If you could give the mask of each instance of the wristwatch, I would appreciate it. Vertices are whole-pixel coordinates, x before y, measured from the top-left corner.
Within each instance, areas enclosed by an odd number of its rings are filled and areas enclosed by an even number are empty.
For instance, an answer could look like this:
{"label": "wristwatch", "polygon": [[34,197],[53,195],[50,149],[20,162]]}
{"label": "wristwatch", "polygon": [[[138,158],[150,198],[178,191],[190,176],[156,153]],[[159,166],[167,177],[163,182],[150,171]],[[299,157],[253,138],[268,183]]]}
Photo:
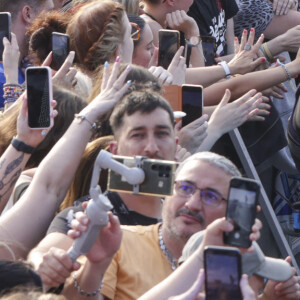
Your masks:
{"label": "wristwatch", "polygon": [[196,36],[193,36],[186,40],[187,42],[187,43],[191,44],[192,47],[196,47],[201,43],[201,39],[200,35]]}
{"label": "wristwatch", "polygon": [[30,146],[19,140],[14,137],[13,138],[11,142],[12,146],[18,151],[29,154],[32,154],[34,152],[35,148],[35,147]]}

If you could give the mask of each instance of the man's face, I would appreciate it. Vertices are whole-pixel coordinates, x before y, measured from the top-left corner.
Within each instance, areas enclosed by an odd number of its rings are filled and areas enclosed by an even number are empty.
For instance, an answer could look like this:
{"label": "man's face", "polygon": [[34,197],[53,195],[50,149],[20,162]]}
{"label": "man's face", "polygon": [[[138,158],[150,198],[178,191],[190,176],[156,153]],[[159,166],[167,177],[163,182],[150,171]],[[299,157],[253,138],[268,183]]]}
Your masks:
{"label": "man's face", "polygon": [[176,149],[176,141],[173,124],[171,122],[168,112],[161,108],[157,108],[152,112],[143,114],[140,112],[136,112],[129,116],[126,113],[123,118],[123,123],[117,134],[117,143],[110,148],[113,154],[125,155],[127,156],[140,155],[158,159],[174,160]]}
{"label": "man's face", "polygon": [[[178,195],[174,190],[174,195],[166,199],[163,208],[163,219],[164,227],[173,238],[182,239],[187,239],[195,233],[204,229],[214,220],[225,216],[226,208],[226,201],[222,200],[220,204],[216,207],[203,204],[200,198],[200,191],[198,190],[190,197],[185,197]],[[208,188],[217,192],[224,198],[227,199],[229,188],[230,180],[232,176],[226,173],[222,170],[203,161],[196,159],[185,164],[185,165],[179,172],[176,177],[176,181],[186,181],[193,182],[198,188],[203,189]]]}

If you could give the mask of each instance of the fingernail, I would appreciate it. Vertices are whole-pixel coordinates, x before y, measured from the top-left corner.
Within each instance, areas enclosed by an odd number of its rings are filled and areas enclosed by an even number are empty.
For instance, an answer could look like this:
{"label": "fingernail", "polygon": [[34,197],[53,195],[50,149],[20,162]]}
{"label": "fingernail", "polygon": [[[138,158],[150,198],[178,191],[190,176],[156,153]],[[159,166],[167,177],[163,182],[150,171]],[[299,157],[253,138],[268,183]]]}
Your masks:
{"label": "fingernail", "polygon": [[238,39],[235,35],[235,38],[234,38],[237,42]]}
{"label": "fingernail", "polygon": [[132,82],[132,80],[129,80],[125,83],[128,85],[130,85]]}
{"label": "fingernail", "polygon": [[247,31],[245,28],[243,31],[244,34],[248,32]]}
{"label": "fingernail", "polygon": [[266,58],[262,57],[264,58],[261,58],[262,63],[263,62],[266,62]]}
{"label": "fingernail", "polygon": [[118,56],[117,55],[115,62],[119,62],[120,61],[120,57]]}
{"label": "fingernail", "polygon": [[109,65],[108,61],[105,61],[104,66],[106,69]]}
{"label": "fingernail", "polygon": [[131,69],[131,65],[128,65],[126,68],[126,70],[130,70]]}
{"label": "fingernail", "polygon": [[83,224],[87,224],[88,223],[88,219],[86,218],[85,218],[82,220]]}
{"label": "fingernail", "polygon": [[251,28],[250,31],[253,32],[254,30],[254,28]]}
{"label": "fingernail", "polygon": [[70,51],[70,56],[75,56],[75,52],[74,51]]}
{"label": "fingernail", "polygon": [[57,114],[53,111],[54,112],[51,112],[50,116],[53,117],[57,116],[55,115]]}

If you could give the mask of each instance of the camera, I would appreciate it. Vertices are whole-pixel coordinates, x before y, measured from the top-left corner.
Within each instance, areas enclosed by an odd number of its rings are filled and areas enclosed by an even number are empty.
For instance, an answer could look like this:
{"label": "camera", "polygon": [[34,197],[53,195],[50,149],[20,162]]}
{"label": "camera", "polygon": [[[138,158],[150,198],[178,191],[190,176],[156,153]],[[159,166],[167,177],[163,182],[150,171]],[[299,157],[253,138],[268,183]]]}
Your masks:
{"label": "camera", "polygon": [[108,184],[107,189],[111,191],[132,193],[133,194],[151,195],[160,196],[169,196],[173,194],[173,188],[175,177],[175,173],[178,163],[173,161],[150,159],[146,157],[140,156],[131,157],[115,155],[111,157],[118,162],[123,164],[129,168],[140,168],[145,174],[143,182],[137,185],[132,185],[128,183],[125,177],[117,173],[110,169],[108,176]]}

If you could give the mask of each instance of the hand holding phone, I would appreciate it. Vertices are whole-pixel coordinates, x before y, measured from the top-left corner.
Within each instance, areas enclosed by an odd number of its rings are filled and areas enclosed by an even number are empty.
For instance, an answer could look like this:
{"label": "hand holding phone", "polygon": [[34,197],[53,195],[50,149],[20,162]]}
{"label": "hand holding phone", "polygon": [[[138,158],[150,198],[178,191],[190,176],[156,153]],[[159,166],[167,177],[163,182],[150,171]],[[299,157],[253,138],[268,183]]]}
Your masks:
{"label": "hand holding phone", "polygon": [[202,116],[203,100],[203,87],[200,85],[189,85],[185,84],[183,85],[182,86],[182,111],[186,113],[186,116],[182,118],[182,125],[183,127],[197,119],[201,117]]}
{"label": "hand holding phone", "polygon": [[260,190],[260,186],[258,182],[254,180],[250,179],[235,177],[231,179],[228,199],[227,202],[226,219],[231,221],[234,226],[234,230],[230,232],[224,234],[224,243],[230,245],[243,248],[250,248],[252,241],[248,238],[252,231],[252,227],[254,223],[256,214],[256,207]]}
{"label": "hand holding phone", "polygon": [[63,64],[69,53],[69,35],[56,32],[52,32],[52,57],[51,68],[55,70],[59,70],[59,69]]}
{"label": "hand holding phone", "polygon": [[28,104],[28,124],[30,128],[35,129],[43,129],[51,127],[53,120],[50,116],[51,112],[51,102],[53,98],[52,87],[52,82],[51,69],[48,67],[30,67],[26,69],[27,98]]}
{"label": "hand holding phone", "polygon": [[11,40],[11,14],[8,12],[1,12],[0,15],[0,61],[3,61],[3,50],[4,52],[3,38],[6,37],[10,42]]}
{"label": "hand holding phone", "polygon": [[236,248],[229,247],[207,246],[204,251],[205,284],[206,300],[242,300],[242,295],[240,290],[241,268],[241,256],[240,251]]}
{"label": "hand holding phone", "polygon": [[171,30],[161,29],[159,31],[159,47],[158,62],[158,66],[162,66],[164,69],[168,69],[169,66],[173,58],[180,46],[180,38],[179,31],[175,30]]}

